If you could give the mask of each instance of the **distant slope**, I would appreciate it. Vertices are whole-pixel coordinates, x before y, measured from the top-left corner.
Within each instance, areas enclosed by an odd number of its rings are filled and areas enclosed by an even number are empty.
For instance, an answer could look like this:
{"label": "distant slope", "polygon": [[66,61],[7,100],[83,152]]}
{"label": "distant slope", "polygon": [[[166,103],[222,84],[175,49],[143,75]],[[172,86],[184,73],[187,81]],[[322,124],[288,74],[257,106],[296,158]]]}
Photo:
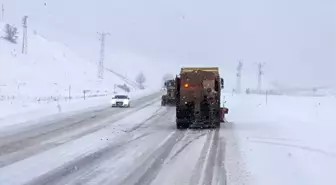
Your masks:
{"label": "distant slope", "polygon": [[[1,38],[0,45],[0,95],[9,96],[45,96],[68,95],[70,85],[72,95],[77,95],[82,94],[83,90],[104,91],[112,92],[115,84],[124,84],[124,81],[111,73],[105,72],[104,80],[100,83],[97,78],[97,65],[89,62],[84,59],[79,57],[67,47],[59,43],[48,40],[36,32],[28,32],[28,54],[26,55],[21,54],[22,43],[21,38],[22,30],[19,28],[19,38],[16,45]],[[5,23],[0,23],[0,36],[4,36],[4,29]]]}

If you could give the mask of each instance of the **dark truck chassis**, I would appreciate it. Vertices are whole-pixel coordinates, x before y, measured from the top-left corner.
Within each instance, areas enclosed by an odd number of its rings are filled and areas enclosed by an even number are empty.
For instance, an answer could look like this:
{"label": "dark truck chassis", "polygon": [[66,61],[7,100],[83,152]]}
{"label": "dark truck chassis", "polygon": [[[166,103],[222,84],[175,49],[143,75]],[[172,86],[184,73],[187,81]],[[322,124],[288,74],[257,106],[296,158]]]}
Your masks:
{"label": "dark truck chassis", "polygon": [[211,108],[211,106],[204,105],[200,105],[202,110],[198,113],[194,113],[194,110],[193,105],[188,105],[186,106],[180,106],[180,107],[176,109],[176,126],[178,129],[195,128],[219,128],[220,126],[221,121],[220,116],[220,111],[216,108]]}
{"label": "dark truck chassis", "polygon": [[166,95],[163,95],[161,101],[161,105],[164,106],[168,105],[172,106],[176,105],[176,101],[175,97],[171,97]]}

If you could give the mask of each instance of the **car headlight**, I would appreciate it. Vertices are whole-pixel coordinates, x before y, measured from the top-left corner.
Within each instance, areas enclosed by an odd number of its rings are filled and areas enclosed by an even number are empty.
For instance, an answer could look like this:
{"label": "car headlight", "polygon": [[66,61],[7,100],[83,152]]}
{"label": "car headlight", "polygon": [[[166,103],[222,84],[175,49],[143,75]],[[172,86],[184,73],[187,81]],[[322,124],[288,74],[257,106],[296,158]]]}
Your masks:
{"label": "car headlight", "polygon": [[117,101],[113,100],[112,99],[111,104],[116,104],[116,102]]}
{"label": "car headlight", "polygon": [[124,100],[123,104],[124,103],[125,104],[129,104],[129,100]]}

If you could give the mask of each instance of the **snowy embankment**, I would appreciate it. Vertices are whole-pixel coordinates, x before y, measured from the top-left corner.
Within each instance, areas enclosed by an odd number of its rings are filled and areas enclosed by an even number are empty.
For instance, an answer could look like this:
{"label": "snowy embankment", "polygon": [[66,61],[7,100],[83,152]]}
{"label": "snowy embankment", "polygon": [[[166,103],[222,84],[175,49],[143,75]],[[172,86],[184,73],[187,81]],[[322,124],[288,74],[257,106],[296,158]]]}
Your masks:
{"label": "snowy embankment", "polygon": [[[240,158],[237,162],[239,174],[232,174],[232,172],[228,175],[232,183],[245,181],[245,184],[258,185],[294,185],[303,184],[308,185],[331,184],[336,184],[336,178],[335,174],[336,170],[336,129],[334,112],[336,109],[336,99],[332,97],[300,97],[278,96],[250,95],[226,95],[227,106],[231,110],[227,118],[230,123],[226,124],[227,129],[233,130],[238,143]],[[230,173],[230,166],[228,170]]]}
{"label": "snowy embankment", "polygon": [[[60,102],[52,102],[44,105],[38,104],[32,104],[27,109],[26,107],[22,108],[22,104],[17,107],[4,106],[2,110],[7,110],[4,108],[12,108],[17,112],[6,116],[0,117],[0,129],[10,126],[16,125],[21,123],[25,123],[29,121],[38,120],[42,120],[47,117],[54,116],[65,116],[78,113],[81,111],[86,111],[91,110],[93,111],[97,109],[105,108],[109,107],[112,95],[107,96],[90,98],[85,100],[75,100]],[[131,101],[133,101],[142,97],[158,92],[156,89],[146,89],[148,90],[138,91],[129,94]]]}
{"label": "snowy embankment", "polygon": [[[103,80],[98,80],[97,77],[98,68],[96,64],[90,62],[76,55],[71,49],[64,45],[47,39],[32,27],[28,32],[27,37],[29,45],[26,55],[22,53],[22,39],[20,33],[18,36],[17,43],[13,43],[5,39],[6,35],[5,27],[6,23],[0,22],[0,103],[0,128],[3,127],[62,112],[73,111],[101,105],[107,105],[113,93],[127,93],[116,85],[128,84],[123,79],[110,72],[105,71]],[[131,88],[130,97],[134,98],[154,91],[149,89],[144,91]],[[19,33],[23,31],[18,27]],[[118,67],[122,68],[122,65]]]}

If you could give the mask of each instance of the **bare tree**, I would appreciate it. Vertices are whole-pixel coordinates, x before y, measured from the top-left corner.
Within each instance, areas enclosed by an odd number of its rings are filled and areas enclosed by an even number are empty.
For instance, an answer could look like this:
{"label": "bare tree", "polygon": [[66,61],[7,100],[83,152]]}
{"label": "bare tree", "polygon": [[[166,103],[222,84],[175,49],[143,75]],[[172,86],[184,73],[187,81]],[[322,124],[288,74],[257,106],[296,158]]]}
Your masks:
{"label": "bare tree", "polygon": [[5,34],[6,34],[4,38],[5,39],[11,42],[16,44],[17,43],[18,35],[18,31],[16,27],[8,24],[6,24],[5,27]]}
{"label": "bare tree", "polygon": [[141,89],[145,88],[144,87],[143,85],[146,80],[146,78],[144,74],[142,73],[144,72],[142,72],[138,74],[136,78],[136,82],[139,84]]}

